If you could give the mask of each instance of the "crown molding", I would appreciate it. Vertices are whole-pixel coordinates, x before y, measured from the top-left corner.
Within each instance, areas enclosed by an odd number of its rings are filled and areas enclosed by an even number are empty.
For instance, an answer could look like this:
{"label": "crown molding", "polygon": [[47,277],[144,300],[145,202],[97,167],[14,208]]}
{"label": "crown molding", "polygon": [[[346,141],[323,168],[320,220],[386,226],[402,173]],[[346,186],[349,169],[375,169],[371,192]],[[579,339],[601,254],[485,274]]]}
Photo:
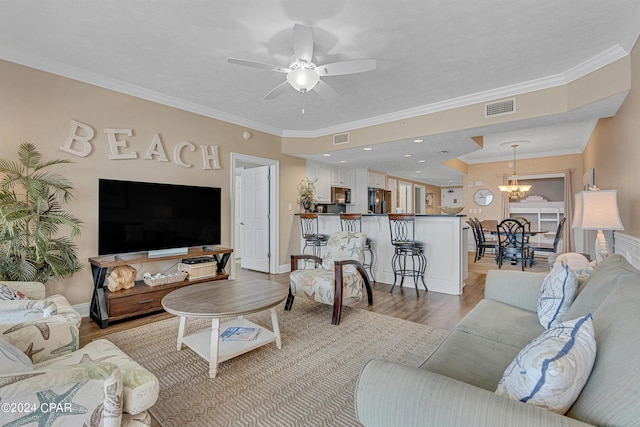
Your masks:
{"label": "crown molding", "polygon": [[20,53],[0,47],[0,59],[6,60],[21,65],[106,89],[114,91],[185,111],[244,127],[278,136],[282,134],[282,130],[264,124],[197,104],[121,81],[54,61],[41,58],[36,56]]}
{"label": "crown molding", "polygon": [[448,110],[491,101],[564,85],[629,55],[629,52],[620,45],[615,45],[584,62],[562,73],[490,90],[467,95],[439,102],[391,113],[311,131],[306,131],[279,129],[268,125],[153,91],[98,74],[32,55],[17,52],[0,47],[0,58],[22,65],[125,94],[222,121],[281,137],[301,138],[310,139],[417,117]]}
{"label": "crown molding", "polygon": [[501,99],[564,85],[606,66],[630,54],[618,44],[587,60],[563,73],[558,74],[486,91],[476,93],[435,103],[357,121],[347,123],[314,131],[291,131],[285,130],[281,133],[286,137],[313,138],[387,123],[407,119],[457,108]]}

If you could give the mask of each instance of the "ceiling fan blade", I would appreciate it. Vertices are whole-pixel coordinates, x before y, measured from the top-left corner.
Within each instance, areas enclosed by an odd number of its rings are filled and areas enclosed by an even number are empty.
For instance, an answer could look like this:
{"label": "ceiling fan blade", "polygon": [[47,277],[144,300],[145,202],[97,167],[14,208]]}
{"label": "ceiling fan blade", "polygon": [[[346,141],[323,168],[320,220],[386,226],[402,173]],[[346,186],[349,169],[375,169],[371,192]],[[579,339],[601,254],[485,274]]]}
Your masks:
{"label": "ceiling fan blade", "polygon": [[331,98],[340,97],[340,94],[328,84],[323,81],[324,80],[319,80],[317,84],[313,88],[317,93],[323,97],[327,98]]}
{"label": "ceiling fan blade", "polygon": [[362,59],[356,60],[345,61],[322,65],[316,67],[316,71],[321,75],[326,76],[330,76],[345,75],[371,71],[376,69],[376,61],[373,59]]}
{"label": "ceiling fan blade", "polygon": [[286,80],[281,83],[275,87],[268,93],[265,95],[264,99],[266,100],[270,100],[275,98],[280,95],[290,87],[289,83]]}
{"label": "ceiling fan blade", "polygon": [[291,70],[287,67],[283,67],[271,64],[264,63],[256,61],[229,57],[227,62],[231,63],[255,68],[263,69],[285,73],[287,73]]}
{"label": "ceiling fan blade", "polygon": [[311,28],[300,24],[295,24],[294,29],[294,35],[293,46],[294,54],[297,59],[308,63],[312,62],[313,52],[313,34]]}

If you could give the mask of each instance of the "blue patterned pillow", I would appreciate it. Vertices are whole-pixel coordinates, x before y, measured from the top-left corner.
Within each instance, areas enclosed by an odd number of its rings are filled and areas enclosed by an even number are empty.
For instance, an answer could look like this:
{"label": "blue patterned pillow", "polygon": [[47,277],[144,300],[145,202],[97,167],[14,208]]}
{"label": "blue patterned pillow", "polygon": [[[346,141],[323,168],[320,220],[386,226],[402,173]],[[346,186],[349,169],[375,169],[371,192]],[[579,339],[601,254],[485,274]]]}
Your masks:
{"label": "blue patterned pillow", "polygon": [[537,313],[541,324],[546,330],[562,322],[566,313],[572,304],[578,284],[578,280],[576,274],[563,262],[555,264],[552,270],[545,278],[541,287],[537,307]]}
{"label": "blue patterned pillow", "polygon": [[31,361],[27,355],[11,344],[4,339],[0,337],[0,375],[10,374],[11,375],[19,373],[28,372],[33,370],[33,366]]}
{"label": "blue patterned pillow", "polygon": [[562,323],[545,331],[524,348],[519,353],[505,371],[496,391],[497,394],[540,407],[563,415],[574,403],[588,379],[594,364],[596,355],[596,345],[591,313],[583,317]]}

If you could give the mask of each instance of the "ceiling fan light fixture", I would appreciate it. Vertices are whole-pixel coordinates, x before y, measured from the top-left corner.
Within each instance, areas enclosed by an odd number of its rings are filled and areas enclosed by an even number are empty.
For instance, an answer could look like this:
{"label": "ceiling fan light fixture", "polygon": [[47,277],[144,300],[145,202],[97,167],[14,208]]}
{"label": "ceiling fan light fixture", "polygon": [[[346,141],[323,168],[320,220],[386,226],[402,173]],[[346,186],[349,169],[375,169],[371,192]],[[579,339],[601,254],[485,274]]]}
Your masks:
{"label": "ceiling fan light fixture", "polygon": [[286,78],[290,85],[296,90],[303,93],[314,88],[320,79],[319,75],[315,70],[307,68],[301,68],[290,71],[287,75]]}

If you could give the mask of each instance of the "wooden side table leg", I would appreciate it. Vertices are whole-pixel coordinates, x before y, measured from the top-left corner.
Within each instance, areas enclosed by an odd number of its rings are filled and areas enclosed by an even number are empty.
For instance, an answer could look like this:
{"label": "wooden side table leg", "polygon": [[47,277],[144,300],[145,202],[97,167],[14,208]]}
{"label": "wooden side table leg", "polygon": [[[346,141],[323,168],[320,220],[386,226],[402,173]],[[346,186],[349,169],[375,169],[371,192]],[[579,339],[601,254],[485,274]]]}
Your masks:
{"label": "wooden side table leg", "polygon": [[178,335],[177,342],[177,349],[179,352],[182,348],[182,344],[184,336],[185,329],[186,323],[186,318],[185,316],[181,316],[180,318]]}
{"label": "wooden side table leg", "polygon": [[217,373],[218,363],[219,337],[220,318],[212,318],[211,337],[210,358],[209,370],[209,374],[210,378],[215,378]]}
{"label": "wooden side table leg", "polygon": [[278,349],[281,349],[282,345],[280,332],[278,320],[276,311],[275,307],[270,309],[271,314],[272,324],[274,334],[276,338],[276,345]]}

